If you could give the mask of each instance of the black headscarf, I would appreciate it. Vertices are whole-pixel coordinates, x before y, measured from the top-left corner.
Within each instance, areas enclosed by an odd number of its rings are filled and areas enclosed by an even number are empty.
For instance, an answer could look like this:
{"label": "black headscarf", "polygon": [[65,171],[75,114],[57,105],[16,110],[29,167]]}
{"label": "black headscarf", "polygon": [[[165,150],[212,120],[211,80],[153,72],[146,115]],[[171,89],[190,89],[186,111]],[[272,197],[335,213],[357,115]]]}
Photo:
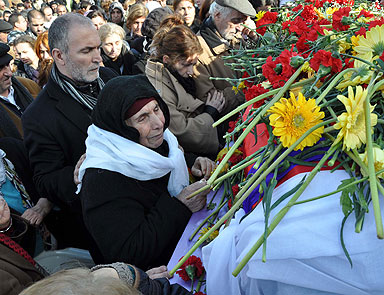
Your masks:
{"label": "black headscarf", "polygon": [[137,99],[154,97],[157,101],[164,115],[165,121],[164,130],[169,126],[170,116],[168,108],[166,104],[161,98],[158,93],[145,75],[136,75],[132,76],[121,76],[111,79],[103,88],[98,97],[97,103],[92,112],[92,122],[98,127],[138,143],[140,135],[137,129],[127,126],[124,120],[124,116],[126,112],[133,104]]}

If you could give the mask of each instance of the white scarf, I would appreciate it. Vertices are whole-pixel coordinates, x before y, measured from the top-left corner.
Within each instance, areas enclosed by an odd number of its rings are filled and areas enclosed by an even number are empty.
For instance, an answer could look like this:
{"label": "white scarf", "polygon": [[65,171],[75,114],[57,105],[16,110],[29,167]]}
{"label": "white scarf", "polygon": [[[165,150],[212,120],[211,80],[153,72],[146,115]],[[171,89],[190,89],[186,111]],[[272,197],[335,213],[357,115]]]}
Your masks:
{"label": "white scarf", "polygon": [[[168,184],[168,190],[171,196],[177,196],[189,182],[188,172],[183,153],[179,148],[177,138],[167,129],[164,133],[164,138],[167,142],[169,147],[169,156],[165,157],[154,151],[140,144],[134,142],[116,134],[97,127],[92,124],[88,129],[88,137],[86,140],[86,158],[80,167],[79,176],[79,180],[82,181],[86,168],[99,168],[117,172],[131,178],[143,181],[159,178],[171,172]],[[81,189],[81,183],[77,187],[77,194]]]}

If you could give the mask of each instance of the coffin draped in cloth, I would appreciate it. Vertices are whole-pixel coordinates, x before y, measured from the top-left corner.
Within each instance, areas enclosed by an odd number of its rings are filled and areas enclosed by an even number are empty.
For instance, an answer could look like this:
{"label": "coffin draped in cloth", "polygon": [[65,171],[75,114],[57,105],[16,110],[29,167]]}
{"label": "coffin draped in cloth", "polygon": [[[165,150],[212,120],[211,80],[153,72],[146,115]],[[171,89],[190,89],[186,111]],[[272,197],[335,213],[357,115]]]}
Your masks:
{"label": "coffin draped in cloth", "polygon": [[[372,205],[365,219],[363,230],[360,234],[355,233],[355,220],[352,214],[345,224],[344,231],[344,240],[354,265],[352,269],[343,251],[340,240],[340,232],[343,215],[340,204],[340,193],[321,199],[293,207],[267,239],[267,263],[261,262],[262,249],[260,248],[236,278],[231,274],[241,260],[263,233],[264,229],[264,213],[261,205],[257,206],[254,211],[240,222],[244,214],[242,210],[238,211],[230,226],[221,231],[219,236],[203,249],[203,262],[207,272],[207,295],[221,294],[284,295],[319,294],[378,295],[384,294],[384,241],[376,238],[376,231]],[[344,170],[337,170],[332,173],[328,171],[320,171],[300,197],[299,201],[315,197],[336,190],[342,180],[350,178]],[[287,180],[274,190],[272,202],[297,185],[306,173],[300,173]],[[272,211],[270,219],[288,202],[289,198]]]}

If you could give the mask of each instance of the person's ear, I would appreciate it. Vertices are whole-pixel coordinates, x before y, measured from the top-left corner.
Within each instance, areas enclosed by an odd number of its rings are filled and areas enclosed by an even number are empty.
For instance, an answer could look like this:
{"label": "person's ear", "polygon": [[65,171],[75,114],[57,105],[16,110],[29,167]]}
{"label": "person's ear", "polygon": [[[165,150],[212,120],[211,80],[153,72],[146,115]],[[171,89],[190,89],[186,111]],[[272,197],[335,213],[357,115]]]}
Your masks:
{"label": "person's ear", "polygon": [[168,55],[164,55],[163,58],[163,62],[164,64],[168,64],[170,60],[170,57]]}
{"label": "person's ear", "polygon": [[61,66],[65,66],[66,62],[65,61],[64,54],[60,49],[56,48],[55,47],[52,51],[52,57],[57,65]]}
{"label": "person's ear", "polygon": [[219,20],[220,20],[221,16],[221,13],[217,11],[216,11],[213,16],[213,18],[215,21],[215,22]]}

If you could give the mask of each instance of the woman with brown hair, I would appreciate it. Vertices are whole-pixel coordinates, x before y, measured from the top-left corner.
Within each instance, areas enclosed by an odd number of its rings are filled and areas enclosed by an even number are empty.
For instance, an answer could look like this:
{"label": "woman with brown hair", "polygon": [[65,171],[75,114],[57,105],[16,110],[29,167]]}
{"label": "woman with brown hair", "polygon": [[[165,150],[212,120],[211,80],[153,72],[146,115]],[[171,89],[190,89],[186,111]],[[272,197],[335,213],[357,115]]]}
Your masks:
{"label": "woman with brown hair", "polygon": [[50,73],[51,68],[53,61],[52,57],[50,54],[50,50],[48,42],[48,31],[45,31],[37,37],[36,42],[34,48],[34,50],[39,59],[39,70],[38,83],[40,87],[42,87],[47,83]]}
{"label": "woman with brown hair", "polygon": [[27,35],[22,35],[15,39],[13,43],[15,51],[18,57],[17,64],[17,70],[15,75],[27,78],[32,80],[37,83],[38,81],[39,73],[38,69],[39,63],[39,59],[34,50],[35,40],[31,37]]}
{"label": "woman with brown hair", "polygon": [[146,74],[148,78],[163,99],[167,104],[170,111],[170,123],[169,128],[172,132],[177,137],[180,144],[186,152],[215,157],[220,147],[219,139],[222,134],[218,134],[218,130],[212,127],[213,122],[218,118],[225,104],[225,100],[222,93],[216,91],[209,95],[206,101],[196,98],[196,90],[193,76],[193,68],[202,52],[202,49],[196,36],[190,29],[183,25],[176,26],[171,29],[161,28],[155,36],[153,42],[153,50],[152,55],[146,66]]}
{"label": "woman with brown hair", "polygon": [[126,36],[126,39],[129,43],[138,37],[142,36],[141,29],[145,19],[149,13],[148,10],[145,5],[141,4],[142,3],[137,3],[130,7],[129,12],[126,23],[126,27],[128,30],[128,32]]}
{"label": "woman with brown hair", "polygon": [[173,7],[174,13],[182,17],[184,21],[186,26],[187,26],[195,33],[199,32],[200,25],[200,21],[197,19],[195,19],[196,13],[195,4],[194,0],[174,0],[173,5]]}

